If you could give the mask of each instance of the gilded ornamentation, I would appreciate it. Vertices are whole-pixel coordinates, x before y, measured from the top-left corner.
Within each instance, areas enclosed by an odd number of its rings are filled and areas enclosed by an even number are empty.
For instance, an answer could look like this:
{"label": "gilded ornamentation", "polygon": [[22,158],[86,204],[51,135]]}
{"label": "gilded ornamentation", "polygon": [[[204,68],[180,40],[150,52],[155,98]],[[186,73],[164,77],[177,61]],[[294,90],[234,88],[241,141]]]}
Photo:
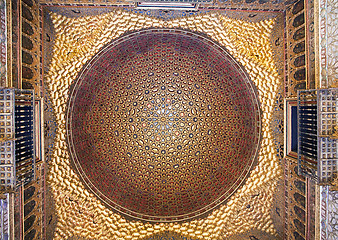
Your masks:
{"label": "gilded ornamentation", "polygon": [[334,128],[331,135],[330,134],[329,138],[334,139],[338,139],[338,126],[334,126]]}
{"label": "gilded ornamentation", "polygon": [[335,78],[333,81],[331,86],[329,87],[334,88],[338,88],[338,78]]}
{"label": "gilded ornamentation", "polygon": [[330,190],[333,191],[338,191],[338,179],[337,175],[335,176],[334,177],[331,183]]}
{"label": "gilded ornamentation", "polygon": [[252,84],[243,70],[226,51],[222,51],[219,46],[197,34],[181,30],[162,29],[136,32],[113,42],[100,51],[80,74],[71,93],[67,118],[69,122],[67,127],[71,152],[78,171],[89,188],[106,203],[124,214],[147,221],[164,221],[168,222],[186,219],[205,214],[231,196],[246,178],[256,158],[259,147],[261,123],[259,102]]}
{"label": "gilded ornamentation", "polygon": [[[200,15],[165,21],[119,10],[109,13],[91,17],[71,18],[51,13],[56,33],[53,56],[46,82],[49,88],[58,126],[60,126],[57,133],[54,153],[51,157],[48,181],[55,195],[55,207],[59,221],[56,228],[55,239],[66,239],[72,236],[76,235],[92,239],[139,239],[150,237],[154,234],[169,231],[191,238],[206,239],[223,239],[234,234],[242,233],[253,228],[273,234],[276,232],[269,213],[273,198],[273,194],[278,180],[281,176],[281,168],[277,159],[273,141],[271,125],[273,108],[278,85],[281,80],[278,74],[273,60],[270,39],[271,32],[274,24],[274,20],[266,20],[255,23],[251,23],[213,14]],[[232,195],[227,203],[212,211],[207,217],[182,223],[160,223],[152,224],[128,220],[107,208],[90,192],[83,185],[78,176],[71,168],[69,158],[66,141],[65,116],[70,85],[74,82],[80,70],[102,47],[128,30],[132,31],[152,27],[164,27],[164,21],[167,28],[175,28],[188,29],[192,31],[203,32],[226,48],[235,59],[242,64],[257,87],[262,111],[262,133],[263,137],[257,164],[253,169],[245,185]],[[248,220],[246,216],[239,216],[235,214],[252,201],[249,197],[259,190],[266,192],[263,203],[259,200],[254,208],[259,210],[255,221]],[[88,210],[93,212],[97,216],[95,224],[91,217],[80,214],[76,206],[64,204],[57,196],[59,192],[76,197],[82,202],[88,202]],[[268,57],[264,58],[256,57],[262,50]],[[91,36],[92,31],[100,32],[95,40]],[[72,221],[77,222],[76,228],[68,223]],[[242,42],[249,42],[247,46],[242,48]],[[80,44],[81,39],[88,44]],[[74,49],[79,49],[74,55],[69,52],[75,53]]]}

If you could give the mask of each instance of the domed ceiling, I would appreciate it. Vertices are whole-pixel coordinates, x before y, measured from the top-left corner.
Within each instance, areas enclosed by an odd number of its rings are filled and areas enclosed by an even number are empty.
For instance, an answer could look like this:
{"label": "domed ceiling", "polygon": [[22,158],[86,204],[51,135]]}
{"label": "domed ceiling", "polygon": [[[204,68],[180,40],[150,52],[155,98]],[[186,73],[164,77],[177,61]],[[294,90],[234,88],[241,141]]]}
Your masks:
{"label": "domed ceiling", "polygon": [[205,213],[222,203],[234,193],[247,177],[255,161],[259,147],[261,134],[260,105],[253,85],[241,66],[223,49],[213,42],[197,34],[181,30],[146,30],[130,34],[107,45],[84,67],[71,91],[67,115],[68,142],[73,163],[86,186],[107,205],[123,214],[142,220],[168,222],[189,219]]}

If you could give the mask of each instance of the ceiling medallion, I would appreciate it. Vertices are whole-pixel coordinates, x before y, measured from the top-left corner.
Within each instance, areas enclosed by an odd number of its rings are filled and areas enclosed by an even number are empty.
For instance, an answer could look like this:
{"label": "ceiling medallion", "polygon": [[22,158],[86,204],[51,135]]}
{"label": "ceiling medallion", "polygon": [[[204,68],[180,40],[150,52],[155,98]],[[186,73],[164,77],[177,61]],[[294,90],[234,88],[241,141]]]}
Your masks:
{"label": "ceiling medallion", "polygon": [[125,36],[105,46],[83,69],[72,88],[67,113],[67,138],[73,164],[86,186],[104,203],[121,213],[130,217],[147,221],[166,222],[187,220],[206,213],[228,199],[246,179],[257,156],[261,137],[260,105],[254,86],[247,74],[231,55],[214,42],[200,35],[188,31],[168,29],[155,29],[139,31]]}

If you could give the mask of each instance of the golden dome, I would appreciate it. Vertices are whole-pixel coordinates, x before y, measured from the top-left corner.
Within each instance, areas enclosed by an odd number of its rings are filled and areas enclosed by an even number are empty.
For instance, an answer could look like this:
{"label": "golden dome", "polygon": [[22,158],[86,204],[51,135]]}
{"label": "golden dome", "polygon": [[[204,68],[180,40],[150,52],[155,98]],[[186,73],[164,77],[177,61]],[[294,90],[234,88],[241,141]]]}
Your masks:
{"label": "golden dome", "polygon": [[73,162],[85,185],[100,199],[107,205],[123,214],[142,220],[168,222],[189,219],[205,213],[222,203],[232,195],[247,177],[256,158],[260,143],[261,129],[260,110],[258,98],[253,85],[244,70],[226,51],[210,40],[198,34],[181,30],[158,29],[141,31],[127,35],[107,45],[87,64],[79,75],[71,91],[67,115],[68,142]]}

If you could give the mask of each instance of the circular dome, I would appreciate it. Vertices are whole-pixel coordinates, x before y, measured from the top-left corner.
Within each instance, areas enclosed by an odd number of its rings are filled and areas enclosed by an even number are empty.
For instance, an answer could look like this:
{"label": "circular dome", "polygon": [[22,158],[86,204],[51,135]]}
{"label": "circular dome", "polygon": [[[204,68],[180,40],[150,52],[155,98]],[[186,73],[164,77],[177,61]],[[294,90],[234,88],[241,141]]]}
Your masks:
{"label": "circular dome", "polygon": [[259,102],[253,86],[247,75],[235,60],[223,49],[213,42],[197,34],[181,30],[163,30],[146,30],[131,34],[112,42],[100,51],[86,66],[79,75],[71,91],[67,115],[67,134],[71,158],[83,182],[93,193],[107,205],[123,214],[142,220],[167,222],[185,220],[205,213],[223,202],[232,195],[246,178],[257,156],[261,134]]}

